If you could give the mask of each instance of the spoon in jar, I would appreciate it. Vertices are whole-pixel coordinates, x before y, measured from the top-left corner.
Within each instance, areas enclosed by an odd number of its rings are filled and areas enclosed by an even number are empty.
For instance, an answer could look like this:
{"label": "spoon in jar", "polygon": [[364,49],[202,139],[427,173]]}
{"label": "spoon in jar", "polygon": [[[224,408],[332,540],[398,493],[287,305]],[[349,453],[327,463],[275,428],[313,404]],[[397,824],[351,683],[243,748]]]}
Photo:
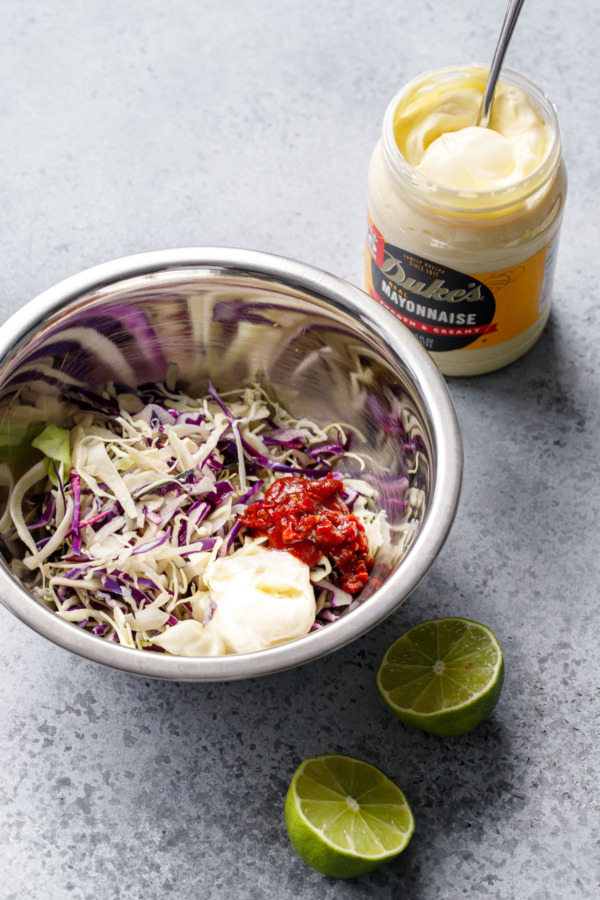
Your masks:
{"label": "spoon in jar", "polygon": [[520,12],[525,0],[509,0],[503,24],[488,76],[476,125],[482,127],[489,127],[493,97],[497,81],[504,57]]}

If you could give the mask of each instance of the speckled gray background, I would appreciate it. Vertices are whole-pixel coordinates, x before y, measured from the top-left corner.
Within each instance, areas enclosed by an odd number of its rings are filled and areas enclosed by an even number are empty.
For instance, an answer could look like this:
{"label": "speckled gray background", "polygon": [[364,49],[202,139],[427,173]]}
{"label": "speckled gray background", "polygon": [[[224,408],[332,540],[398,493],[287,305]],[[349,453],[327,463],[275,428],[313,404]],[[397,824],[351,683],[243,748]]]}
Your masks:
{"label": "speckled gray background", "polygon": [[[599,491],[598,138],[598,4],[590,1],[528,0],[507,63],[539,83],[558,104],[571,182],[551,322],[537,348],[504,372],[449,383],[463,428],[466,455],[464,491],[455,527],[438,561],[411,599],[384,625],[335,655],[302,669],[251,683],[184,685],[149,682],[93,666],[45,642],[0,608],[2,635],[0,711],[0,895],[3,900],[163,898],[453,900],[569,900],[600,897],[598,519]],[[299,258],[357,282],[361,279],[366,167],[388,100],[404,81],[431,66],[490,58],[504,8],[502,0],[339,2],[99,0],[1,0],[0,52],[0,316],[5,317],[47,286],[83,268],[132,251],[199,244],[242,246]],[[290,849],[283,820],[283,796],[296,765],[308,755],[331,751],[355,754],[382,767],[407,791],[418,827],[410,847],[397,862],[364,879],[337,883],[310,870]],[[408,730],[392,719],[376,691],[374,675],[379,658],[394,636],[425,618],[457,614],[484,621],[496,631],[506,654],[507,682],[495,716],[471,736],[445,741]]]}

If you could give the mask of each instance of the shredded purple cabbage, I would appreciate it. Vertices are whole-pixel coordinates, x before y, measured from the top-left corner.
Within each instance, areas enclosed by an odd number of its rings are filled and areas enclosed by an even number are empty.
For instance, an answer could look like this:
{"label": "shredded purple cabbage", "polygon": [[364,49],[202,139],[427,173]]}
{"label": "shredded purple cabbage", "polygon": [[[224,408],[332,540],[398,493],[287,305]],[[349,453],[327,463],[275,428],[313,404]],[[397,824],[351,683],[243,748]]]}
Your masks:
{"label": "shredded purple cabbage", "polygon": [[[166,630],[199,615],[193,598],[207,592],[201,575],[210,558],[231,556],[255,538],[237,518],[241,508],[262,498],[276,477],[297,476],[319,479],[334,471],[343,481],[347,476],[336,471],[353,438],[336,425],[326,431],[302,419],[302,428],[254,387],[251,401],[230,393],[226,401],[210,383],[207,397],[198,402],[153,383],[137,389],[115,383],[99,394],[73,385],[64,386],[63,394],[85,418],[87,447],[94,446],[94,453],[81,453],[71,434],[72,470],[62,473],[54,459],[50,462],[56,486],[47,483],[39,494],[29,494],[23,505],[24,524],[30,532],[47,529],[35,546],[40,560],[35,589],[38,596],[83,629],[100,638],[154,652],[165,652],[152,641]],[[332,577],[312,582],[318,606],[313,631],[340,618],[355,601],[336,586]],[[404,434],[398,421],[372,397],[371,412],[382,427],[399,435],[405,455],[416,453],[417,441]],[[365,517],[370,489],[360,494],[360,479],[345,487],[343,497],[350,509]],[[386,504],[401,509],[409,480],[403,476],[394,482],[382,478]],[[69,496],[73,515],[61,546],[44,556],[44,549],[60,526],[58,508],[66,509]],[[244,411],[262,405],[257,421],[244,419]],[[216,608],[211,598],[203,622],[211,621]],[[215,429],[219,429],[207,452],[203,451]]]}

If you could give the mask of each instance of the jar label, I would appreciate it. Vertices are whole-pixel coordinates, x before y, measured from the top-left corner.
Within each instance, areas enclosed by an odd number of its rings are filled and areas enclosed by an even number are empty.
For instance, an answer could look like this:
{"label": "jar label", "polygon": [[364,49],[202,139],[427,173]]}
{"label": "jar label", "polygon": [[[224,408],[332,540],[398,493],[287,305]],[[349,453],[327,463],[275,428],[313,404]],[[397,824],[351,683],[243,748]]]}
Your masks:
{"label": "jar label", "polygon": [[545,247],[533,256],[509,269],[469,275],[408,252],[386,242],[369,215],[366,243],[365,268],[365,284],[368,292],[397,316],[430,352],[442,352],[465,349],[482,349],[503,343],[523,333],[540,318],[550,300],[558,235]]}

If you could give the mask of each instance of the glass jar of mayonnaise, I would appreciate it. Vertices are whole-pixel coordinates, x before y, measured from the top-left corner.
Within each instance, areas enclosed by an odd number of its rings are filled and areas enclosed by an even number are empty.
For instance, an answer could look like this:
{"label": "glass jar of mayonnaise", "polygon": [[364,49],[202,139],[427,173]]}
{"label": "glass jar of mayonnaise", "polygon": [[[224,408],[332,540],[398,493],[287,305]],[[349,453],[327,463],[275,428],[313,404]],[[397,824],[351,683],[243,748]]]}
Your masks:
{"label": "glass jar of mayonnaise", "polygon": [[373,153],[368,176],[368,223],[365,276],[367,292],[395,313],[427,348],[443,373],[450,375],[480,374],[502,367],[525,353],[540,336],[549,315],[559,232],[566,192],[566,171],[562,161],[560,129],[554,107],[531,82],[504,69],[495,92],[489,129],[475,126],[488,71],[485,66],[471,65],[431,71],[410,82],[393,100],[385,114],[382,136]]}

